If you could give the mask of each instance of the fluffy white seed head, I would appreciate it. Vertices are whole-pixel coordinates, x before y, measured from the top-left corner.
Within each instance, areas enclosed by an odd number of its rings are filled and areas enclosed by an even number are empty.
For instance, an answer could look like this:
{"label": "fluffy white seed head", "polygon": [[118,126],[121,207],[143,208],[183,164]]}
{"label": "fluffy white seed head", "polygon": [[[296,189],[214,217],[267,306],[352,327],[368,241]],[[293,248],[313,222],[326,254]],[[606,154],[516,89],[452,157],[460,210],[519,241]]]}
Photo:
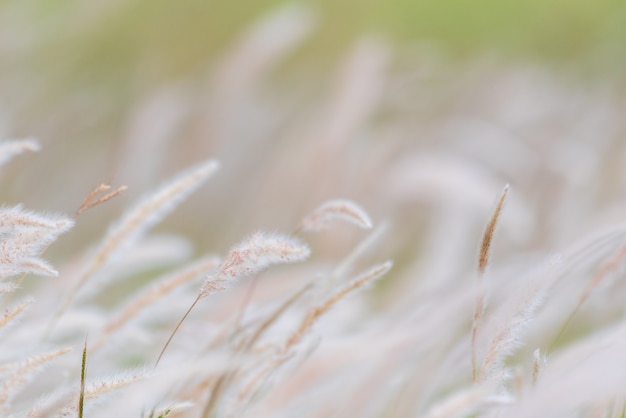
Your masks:
{"label": "fluffy white seed head", "polygon": [[298,262],[306,259],[310,254],[310,248],[303,242],[295,238],[280,234],[272,234],[259,232],[254,234],[231,249],[217,272],[207,279],[200,292],[201,296],[205,296],[219,288],[215,286],[220,286],[227,281],[246,276],[259,272],[273,264]]}
{"label": "fluffy white seed head", "polygon": [[31,273],[55,277],[57,273],[54,268],[39,257],[47,246],[72,227],[74,223],[71,219],[55,215],[39,214],[23,209],[21,205],[13,207],[0,208],[0,278],[6,278],[24,273]]}

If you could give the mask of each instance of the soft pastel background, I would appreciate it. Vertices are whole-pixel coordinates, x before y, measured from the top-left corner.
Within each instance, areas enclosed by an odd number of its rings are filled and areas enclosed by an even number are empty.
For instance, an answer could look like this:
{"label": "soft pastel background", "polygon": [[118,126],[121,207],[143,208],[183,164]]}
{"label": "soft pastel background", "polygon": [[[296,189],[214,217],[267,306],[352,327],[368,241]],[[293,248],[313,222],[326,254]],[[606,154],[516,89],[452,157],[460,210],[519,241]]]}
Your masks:
{"label": "soft pastel background", "polygon": [[[102,237],[110,220],[117,219],[126,207],[180,169],[212,156],[221,162],[221,171],[159,226],[156,232],[178,234],[192,243],[183,254],[225,253],[231,245],[257,229],[291,232],[303,216],[328,198],[346,197],[362,204],[377,225],[388,225],[388,230],[357,264],[360,269],[390,257],[395,267],[374,291],[361,296],[355,310],[339,311],[337,324],[326,323],[320,334],[340,339],[323,344],[308,373],[334,372],[335,358],[351,357],[350,344],[340,337],[375,325],[352,345],[370,348],[373,379],[406,383],[381,409],[389,416],[413,416],[469,382],[468,341],[477,254],[482,230],[505,183],[512,187],[497,231],[493,257],[492,310],[508,309],[526,283],[521,272],[544,268],[549,255],[561,251],[575,273],[566,281],[551,270],[548,275],[560,284],[515,361],[528,369],[535,347],[546,352],[595,268],[621,243],[622,229],[581,253],[564,251],[571,243],[623,221],[626,205],[626,3],[615,0],[481,0],[330,0],[306,2],[207,0],[89,0],[13,0],[0,3],[0,134],[4,139],[36,137],[43,151],[16,158],[0,172],[0,198],[7,205],[22,203],[29,209],[73,214],[89,191],[101,182],[130,186],[123,195],[78,217],[76,227],[45,253],[61,270],[61,283],[69,284],[72,262]],[[584,306],[580,321],[571,325],[555,347],[621,322],[624,286],[612,281]],[[364,236],[362,231],[344,227],[304,237],[312,246],[314,268],[339,262]],[[306,371],[265,403],[265,412],[293,397],[290,389],[307,396],[321,389]],[[257,291],[261,301],[283,300],[285,283],[297,287],[279,272],[275,281]],[[238,287],[222,299],[225,318],[241,303],[246,287]],[[362,404],[356,395],[344,397],[346,412]],[[535,407],[558,404],[540,392]],[[605,392],[597,404],[605,408],[614,392]],[[377,344],[389,335],[394,338],[389,347]],[[109,291],[109,305],[123,292]],[[582,376],[593,382],[597,368]],[[347,371],[345,381],[355,379],[354,369]],[[617,389],[626,378],[613,381]]]}
{"label": "soft pastel background", "polygon": [[[143,192],[180,167],[209,155],[221,159],[225,168],[219,189],[202,208],[205,232],[233,232],[233,238],[264,221],[277,228],[286,215],[288,223],[322,199],[339,194],[361,199],[382,217],[391,215],[379,194],[391,187],[385,177],[404,155],[456,156],[458,161],[501,171],[494,185],[520,183],[522,195],[533,199],[532,205],[546,205],[544,193],[555,194],[554,172],[570,171],[567,176],[589,181],[590,158],[608,167],[621,165],[618,155],[606,149],[621,148],[626,27],[626,6],[617,1],[428,1],[328,1],[306,2],[252,1],[19,1],[4,1],[0,7],[0,134],[6,138],[33,136],[40,140],[46,151],[37,157],[37,170],[25,170],[18,161],[5,171],[2,198],[9,203],[20,201],[31,207],[72,212],[90,188],[102,181],[131,186],[132,193]],[[614,175],[586,191],[581,206],[612,196],[612,184],[623,180]],[[226,219],[234,210],[246,213],[234,224]],[[195,222],[183,226],[189,232],[199,231]],[[292,210],[276,210],[287,203]]]}

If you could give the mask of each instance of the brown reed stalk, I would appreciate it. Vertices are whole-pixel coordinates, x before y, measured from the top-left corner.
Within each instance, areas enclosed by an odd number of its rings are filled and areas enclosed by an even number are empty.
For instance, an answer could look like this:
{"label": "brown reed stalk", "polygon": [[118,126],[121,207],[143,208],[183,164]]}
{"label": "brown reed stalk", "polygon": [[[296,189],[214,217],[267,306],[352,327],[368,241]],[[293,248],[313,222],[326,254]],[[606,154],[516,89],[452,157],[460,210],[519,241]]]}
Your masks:
{"label": "brown reed stalk", "polygon": [[84,200],[76,212],[76,216],[77,216],[88,210],[109,200],[117,196],[126,190],[127,190],[127,186],[124,185],[108,193],[107,193],[95,200],[96,196],[106,191],[110,190],[111,186],[107,184],[101,184],[93,189]]}
{"label": "brown reed stalk", "polygon": [[471,339],[472,367],[472,373],[473,381],[477,383],[477,355],[476,351],[477,339],[480,324],[484,311],[485,306],[484,299],[484,274],[489,262],[494,233],[506,198],[509,191],[508,183],[504,188],[493,213],[489,221],[486,226],[480,248],[478,267],[478,288],[472,324]]}

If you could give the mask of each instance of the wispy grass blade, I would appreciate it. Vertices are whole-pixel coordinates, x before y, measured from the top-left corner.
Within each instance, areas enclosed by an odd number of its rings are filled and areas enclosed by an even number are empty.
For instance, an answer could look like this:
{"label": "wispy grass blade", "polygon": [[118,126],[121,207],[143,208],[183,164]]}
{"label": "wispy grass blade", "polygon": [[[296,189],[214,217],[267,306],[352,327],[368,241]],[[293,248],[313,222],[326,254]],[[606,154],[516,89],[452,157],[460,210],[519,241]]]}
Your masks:
{"label": "wispy grass blade", "polygon": [[80,386],[80,390],[78,404],[78,418],[83,418],[84,411],[85,389],[86,370],[87,354],[87,340],[85,339],[84,347],[82,353],[81,363]]}
{"label": "wispy grass blade", "polygon": [[284,351],[288,350],[300,342],[304,335],[314,324],[320,317],[326,313],[343,298],[354,291],[361,288],[385,275],[391,268],[393,264],[390,260],[375,266],[359,276],[340,289],[319,305],[313,308],[308,312],[298,328],[289,336],[284,345]]}
{"label": "wispy grass blade", "polygon": [[195,278],[212,270],[219,264],[219,259],[213,256],[209,256],[198,260],[173,273],[170,273],[161,278],[156,280],[154,285],[143,291],[129,301],[125,306],[104,328],[100,337],[95,345],[96,348],[101,346],[108,337],[137,315],[143,310],[168,295],[171,291]]}

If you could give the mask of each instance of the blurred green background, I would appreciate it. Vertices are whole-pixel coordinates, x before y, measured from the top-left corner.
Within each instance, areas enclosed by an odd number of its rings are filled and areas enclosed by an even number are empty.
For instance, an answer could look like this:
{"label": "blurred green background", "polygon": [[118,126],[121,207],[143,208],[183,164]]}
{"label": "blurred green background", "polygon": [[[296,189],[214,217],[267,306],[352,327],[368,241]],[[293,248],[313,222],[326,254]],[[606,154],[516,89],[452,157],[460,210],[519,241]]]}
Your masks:
{"label": "blurred green background", "polygon": [[[336,60],[343,56],[356,39],[366,34],[374,34],[400,50],[425,42],[435,45],[461,65],[464,60],[480,54],[491,54],[505,60],[537,63],[585,78],[623,78],[626,59],[626,2],[615,0],[524,0],[520,1],[478,0],[325,0],[297,3],[272,0],[177,0],[105,0],[78,1],[74,0],[13,0],[0,3],[0,92],[8,106],[19,111],[11,115],[12,127],[4,135],[36,135],[28,125],[32,115],[46,114],[49,109],[86,92],[109,109],[117,108],[117,117],[125,112],[132,99],[161,84],[206,77],[213,65],[255,21],[285,4],[298,4],[308,9],[316,21],[311,34],[283,66],[309,69],[309,74],[323,75],[333,69]],[[20,109],[21,103],[29,110]]]}
{"label": "blurred green background", "polygon": [[[431,119],[441,118],[441,127],[461,100],[452,99],[460,90],[485,87],[470,76],[458,83],[465,70],[485,58],[505,70],[538,67],[579,85],[605,84],[620,97],[626,78],[626,1],[588,0],[323,0],[310,2],[207,0],[48,0],[17,0],[0,2],[0,134],[5,138],[35,137],[42,142],[46,154],[15,163],[4,171],[2,198],[7,204],[22,202],[29,207],[71,212],[94,185],[104,182],[128,184],[136,195],[194,160],[210,155],[224,160],[225,166],[246,174],[230,160],[227,143],[257,136],[280,142],[283,132],[294,132],[294,125],[313,126],[317,109],[325,109],[338,88],[332,81],[362,38],[370,36],[384,45],[385,84],[380,89],[390,93],[370,120],[398,119],[394,126],[412,133],[417,112],[421,112],[420,126],[427,126]],[[237,90],[238,74],[229,79],[231,84],[220,91],[221,68],[237,69],[231,56],[255,38],[249,34],[284,6],[292,6],[306,18],[290,20],[311,26],[293,45],[274,55],[267,71],[248,72],[259,79]],[[149,142],[154,115],[142,119],[142,112],[155,101],[163,115],[179,112],[168,135],[173,137],[166,157],[154,163],[154,171],[145,170],[148,182],[133,184],[132,170],[139,175],[144,168],[117,169],[124,161],[138,158],[130,152],[136,138]],[[411,84],[410,76],[430,59],[438,62],[422,82]],[[419,141],[435,143],[436,137],[426,130]],[[259,185],[245,178],[236,180],[239,188],[247,180],[251,190]],[[144,159],[152,159],[152,148],[146,147]],[[236,195],[223,206],[240,204]],[[251,163],[241,154],[242,166],[249,168]],[[225,103],[223,111],[220,100],[234,98],[233,104]],[[281,40],[266,40],[265,49]],[[239,125],[249,125],[246,132],[237,131]],[[490,80],[489,71],[482,70],[481,76]],[[29,170],[35,160],[39,170]]]}
{"label": "blurred green background", "polygon": [[[34,1],[4,1],[2,7],[3,45],[2,67],[27,67],[54,80],[57,88],[97,83],[104,89],[122,92],[141,78],[143,86],[203,71],[217,54],[224,51],[243,30],[265,13],[288,2],[272,0],[222,1],[197,0],[75,1],[66,0]],[[452,55],[462,58],[487,51],[518,60],[536,60],[547,64],[568,66],[583,74],[600,75],[622,73],[625,60],[626,20],[626,3],[615,0],[533,0],[511,1],[485,0],[324,0],[299,3],[308,6],[317,18],[315,32],[298,53],[300,58],[324,62],[344,53],[347,45],[363,33],[375,33],[397,45],[427,40],[437,43]]]}

